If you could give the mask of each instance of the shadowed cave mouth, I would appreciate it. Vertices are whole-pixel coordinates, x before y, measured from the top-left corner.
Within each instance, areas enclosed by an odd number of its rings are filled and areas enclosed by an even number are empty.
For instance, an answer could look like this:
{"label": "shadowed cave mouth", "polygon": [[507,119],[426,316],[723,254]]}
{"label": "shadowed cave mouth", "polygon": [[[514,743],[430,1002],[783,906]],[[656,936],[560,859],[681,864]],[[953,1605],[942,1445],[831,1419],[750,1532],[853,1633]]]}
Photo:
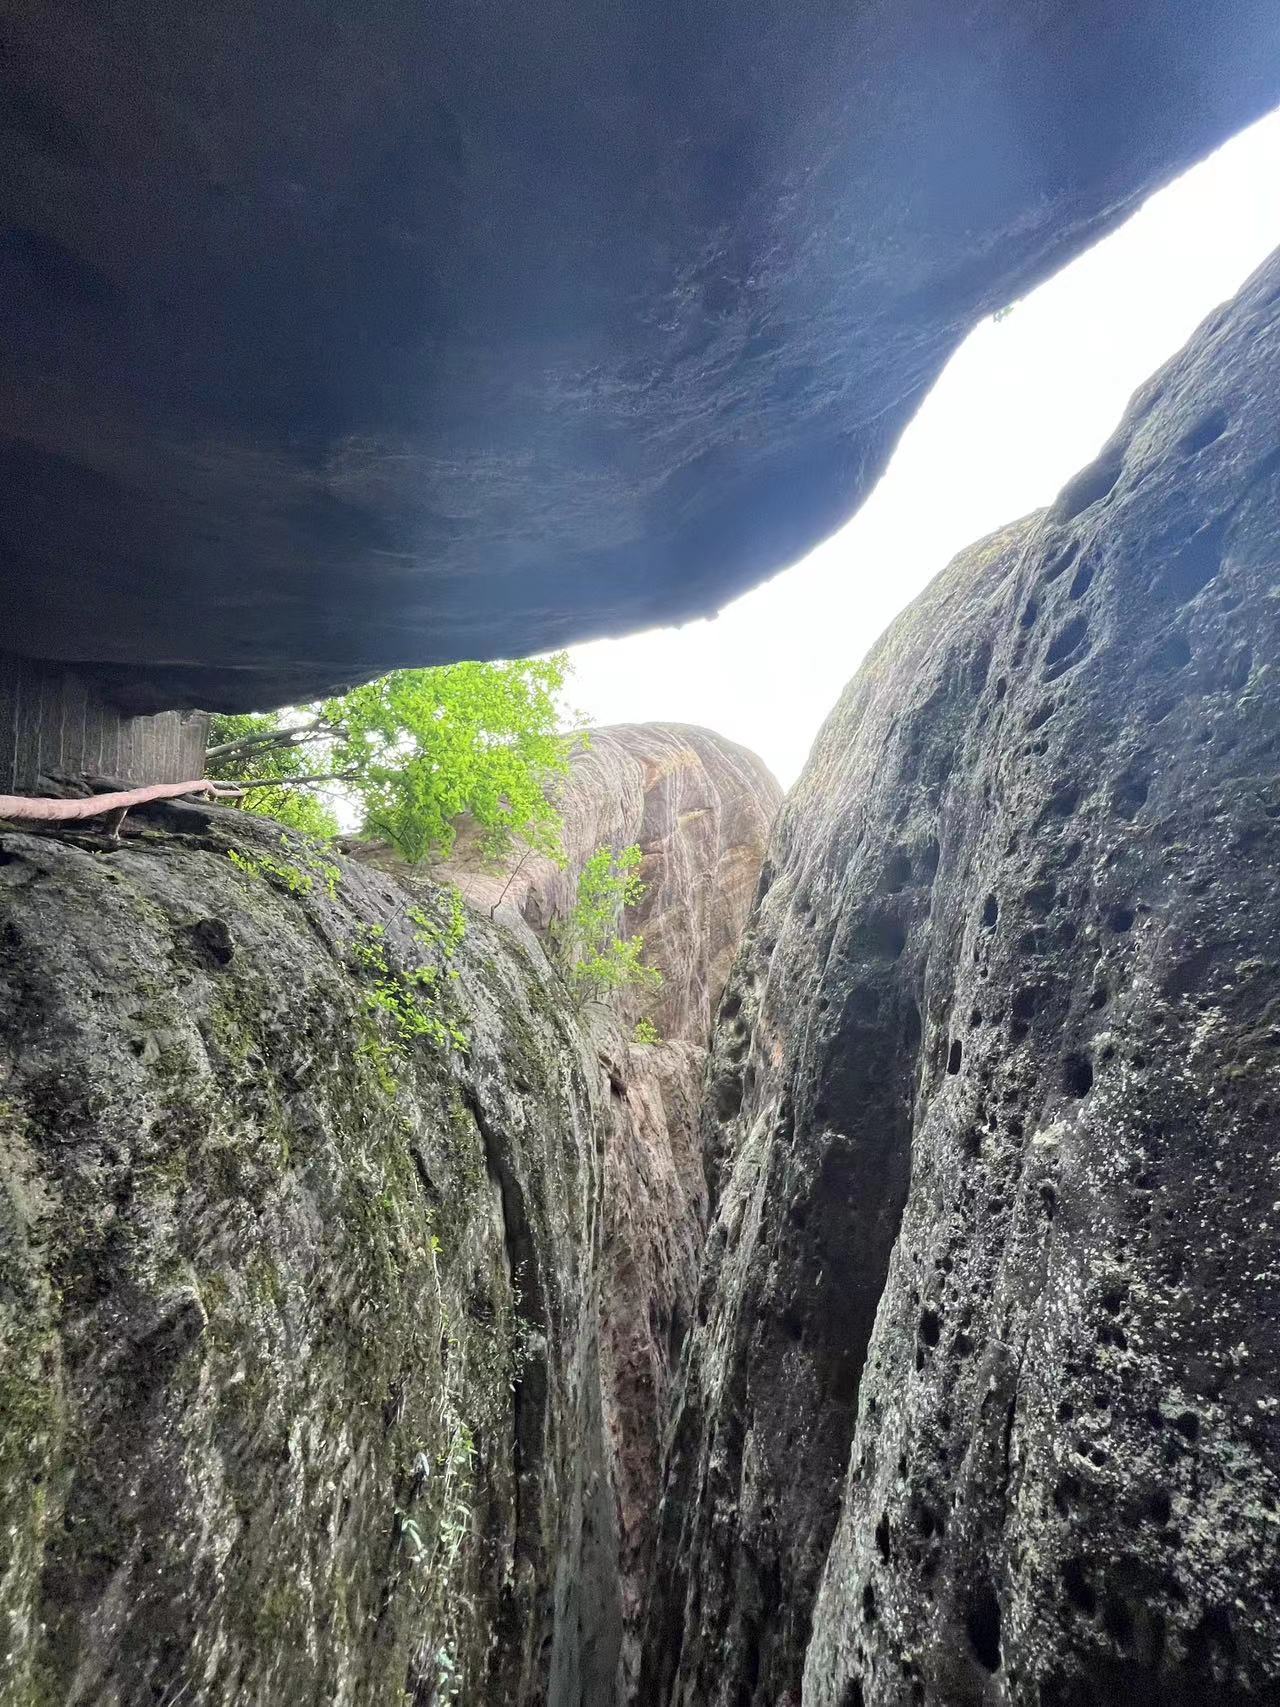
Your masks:
{"label": "shadowed cave mouth", "polygon": [[[1043,504],[1063,526],[1120,500],[1136,471],[1116,452],[1097,453],[1126,399],[1280,235],[1280,212],[1262,209],[1257,186],[1280,179],[1280,118],[1265,120],[1156,198],[1100,246],[1023,300],[999,306],[961,348],[917,414],[881,482],[855,520],[801,563],[723,612],[716,629],[699,624],[574,649],[567,685],[545,680],[537,736],[552,739],[579,712],[588,726],[656,721],[709,726],[762,754],[787,787],[797,778],[819,726],[869,645],[951,556],[989,529]],[[890,851],[879,893],[857,937],[858,965],[911,984],[889,1014],[890,1048],[850,1002],[816,1014],[838,1042],[836,1081],[814,1106],[838,1139],[820,1168],[817,1211],[794,1215],[793,1237],[832,1247],[824,1254],[827,1296],[799,1300],[782,1317],[784,1357],[808,1358],[835,1418],[819,1417],[827,1483],[835,1488],[844,1472],[857,1415],[858,1384],[911,1181],[907,1152],[873,1164],[838,1147],[843,1116],[884,1094],[885,1133],[919,1097],[961,1109],[997,1035],[999,1049],[1044,1051],[1038,1067],[1049,1108],[1064,1120],[1097,1105],[1115,1050],[1063,1037],[1062,992],[1032,965],[1051,945],[1066,945],[1086,926],[1067,901],[1064,877],[1080,847],[1068,840],[1087,785],[1076,774],[1055,774],[1034,833],[1062,850],[1058,867],[1015,891],[994,880],[963,925],[975,966],[994,965],[995,946],[1015,936],[1028,971],[1006,990],[994,979],[960,1013],[929,1010],[920,945],[935,879],[947,874],[940,838]],[[514,1283],[521,1339],[518,1363],[502,1373],[513,1396],[513,1481],[522,1553],[510,1575],[522,1583],[547,1563],[537,1480],[557,1438],[543,1409],[558,1374],[550,1363],[560,1276],[542,1276],[537,1230],[505,1150],[515,1139],[467,1085],[459,1103],[475,1122],[487,1175],[481,1181],[492,1221],[503,1233],[498,1265]],[[252,772],[248,809],[278,818],[309,838],[243,855],[236,870],[302,905],[335,890],[322,842],[332,834],[371,830],[346,727],[335,715],[314,742],[303,738],[315,706],[276,713],[269,743],[266,725],[225,725],[237,766],[259,765],[265,753],[307,756],[280,771]],[[963,691],[987,696],[994,716],[1018,706],[1027,758],[1043,756],[1055,733],[1076,667],[1089,655],[1103,577],[1076,542],[1046,567],[1044,586],[1014,610],[1016,666],[991,681],[991,648],[969,662]],[[621,1049],[599,1056],[606,1092],[601,1100],[620,1133],[641,1106],[626,1050],[655,1051],[664,1039],[644,1003],[657,1001],[658,982],[644,977],[645,894],[626,890],[629,873],[651,871],[656,851],[638,829],[633,848],[608,853],[599,876],[610,891],[603,968],[573,984],[589,955],[560,967],[581,1007],[628,992]],[[385,946],[385,926],[369,924],[350,953],[376,994],[365,1014],[401,1032],[443,1040],[452,1022],[433,992],[444,988],[456,944],[448,907],[412,919],[423,962],[400,973]],[[963,1664],[988,1691],[1008,1681],[1002,1586],[982,1569],[962,1587],[955,1626],[963,1631]],[[1101,944],[1088,1016],[1100,1023],[1119,986],[1117,969],[1142,950],[1152,919],[1142,898],[1117,889],[1086,923]],[[729,1126],[748,1107],[767,1069],[755,1052],[743,994],[731,987],[717,1019],[724,1070],[710,1085],[711,1111]],[[923,1290],[907,1319],[916,1373],[962,1364],[978,1350],[966,1321]],[[229,987],[243,967],[243,944],[219,917],[176,924],[173,941],[184,974]],[[651,1304],[636,1338],[669,1366],[706,1318],[707,1275],[702,1294]],[[849,1596],[866,1643],[885,1642],[893,1603],[875,1572],[891,1577],[896,1533],[883,1513],[870,1568]],[[1172,560],[1158,592],[1180,610],[1213,583],[1222,538],[1210,529],[1190,537]],[[1071,1560],[1062,1573],[1062,1596],[1126,1649],[1134,1640],[1126,1606],[1099,1596],[1082,1566]],[[1158,782],[1149,752],[1135,752],[1110,787],[1107,810],[1127,826],[1143,826]],[[769,1604],[751,1643],[741,1707],[756,1707],[797,1656],[770,1656]],[[977,1179],[998,1138],[1025,1136],[1017,1114],[963,1125],[955,1138],[968,1176]],[[544,1632],[536,1663],[554,1679],[543,1699],[568,1705],[605,1686],[584,1666],[584,1683]],[[1213,409],[1187,429],[1177,448],[1186,461],[1229,455],[1233,423],[1229,409]],[[492,882],[479,861],[458,881],[490,920],[506,902],[522,866]],[[521,1032],[509,1052],[515,1105],[536,1093],[525,1015],[512,1022]],[[838,1515],[833,1497],[805,1535],[809,1593]],[[598,1502],[583,1520],[583,1556],[604,1557],[617,1515]],[[1172,1001],[1198,987],[1208,951],[1190,948],[1164,984]],[[1220,1670],[1233,1642],[1226,1614],[1206,1613],[1197,1635]],[[1188,1452],[1200,1438],[1200,1416],[1187,1408],[1170,1415],[1166,1434]],[[1192,651],[1181,627],[1162,634],[1160,659],[1172,672],[1190,663]],[[922,1503],[916,1536],[927,1549],[943,1537],[950,1511]],[[831,1685],[840,1707],[869,1707],[881,1699],[853,1676]],[[853,1256],[838,1245],[856,1208],[876,1229]],[[953,760],[909,778],[921,797],[938,798]],[[821,928],[814,894],[798,898],[788,930]],[[399,1068],[391,1050],[369,1053],[391,1096]],[[1167,1492],[1148,1498],[1145,1517],[1167,1529],[1173,1511]],[[896,1049],[902,1080],[889,1096],[875,1078]],[[586,1626],[599,1617],[606,1653],[612,1609],[572,1611]],[[412,1534],[417,1520],[396,1507],[393,1546]],[[1019,671],[1037,672],[1032,711],[1017,690]],[[144,1066],[160,1048],[149,1032],[134,1040]],[[762,945],[766,960],[794,946],[783,933]],[[629,1372],[637,1391],[652,1393],[653,1368]],[[462,1305],[479,1314],[489,1307],[474,1282]],[[503,1584],[503,1619],[515,1620],[514,1587]],[[1126,1351],[1119,1322],[1107,1329],[1107,1346]],[[598,1493],[608,1476],[594,1463],[584,1475]],[[1003,1214],[1009,1205],[993,1186],[988,1212]],[[1123,1295],[1109,1291],[1104,1309],[1119,1318]],[[199,843],[198,812],[178,824]],[[404,727],[391,737],[401,759],[409,752]],[[388,1431],[400,1396],[387,1396],[383,1420]],[[1052,1185],[1041,1188],[1046,1218],[1055,1209]],[[856,561],[881,566],[864,577],[849,573]],[[398,824],[402,837],[439,832]],[[540,660],[516,660],[515,671],[539,669]],[[436,1187],[420,1156],[423,1191]],[[787,1620],[808,1635],[807,1613]],[[407,857],[393,830],[386,845]]]}

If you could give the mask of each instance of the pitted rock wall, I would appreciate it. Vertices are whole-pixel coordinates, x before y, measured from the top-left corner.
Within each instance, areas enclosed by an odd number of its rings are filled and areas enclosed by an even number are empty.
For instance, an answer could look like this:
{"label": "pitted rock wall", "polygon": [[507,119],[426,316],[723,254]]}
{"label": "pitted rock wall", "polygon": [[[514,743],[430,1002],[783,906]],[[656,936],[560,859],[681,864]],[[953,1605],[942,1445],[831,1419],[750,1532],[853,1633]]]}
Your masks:
{"label": "pitted rock wall", "polygon": [[1276,575],[1279,490],[1280,261],[1272,260],[1137,396],[1113,439],[1052,506],[965,552],[890,630],[846,691],[780,819],[744,948],[721,1007],[703,1126],[715,1200],[699,1309],[678,1391],[641,1699],[716,1707],[865,1707],[1275,1701],[1280,1665],[1280,1449],[1274,1004],[1280,945]]}

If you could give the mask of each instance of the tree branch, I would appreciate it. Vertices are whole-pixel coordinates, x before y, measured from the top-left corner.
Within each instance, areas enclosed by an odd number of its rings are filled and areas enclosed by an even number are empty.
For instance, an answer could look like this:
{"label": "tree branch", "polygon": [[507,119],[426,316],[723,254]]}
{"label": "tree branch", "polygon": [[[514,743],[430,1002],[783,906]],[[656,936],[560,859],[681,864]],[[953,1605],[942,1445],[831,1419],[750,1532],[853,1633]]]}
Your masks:
{"label": "tree branch", "polygon": [[184,782],[149,785],[127,790],[71,799],[27,797],[0,795],[0,819],[55,822],[72,821],[118,812],[156,800],[176,798],[189,794],[203,794],[218,798],[236,798],[238,793],[233,785],[216,783],[203,778]]}
{"label": "tree branch", "polygon": [[314,719],[311,723],[250,734],[209,747],[206,751],[206,762],[236,758],[263,749],[286,749],[329,736],[340,736],[343,732],[340,727],[321,717]]}
{"label": "tree branch", "polygon": [[495,918],[498,907],[503,903],[512,884],[533,852],[532,845],[526,845],[524,852],[509,874],[505,884],[497,899],[489,909],[489,917],[491,921]]}
{"label": "tree branch", "polygon": [[293,775],[261,779],[235,779],[229,784],[244,793],[260,790],[345,782],[359,780],[359,771],[349,771],[338,773],[318,773],[302,775]]}

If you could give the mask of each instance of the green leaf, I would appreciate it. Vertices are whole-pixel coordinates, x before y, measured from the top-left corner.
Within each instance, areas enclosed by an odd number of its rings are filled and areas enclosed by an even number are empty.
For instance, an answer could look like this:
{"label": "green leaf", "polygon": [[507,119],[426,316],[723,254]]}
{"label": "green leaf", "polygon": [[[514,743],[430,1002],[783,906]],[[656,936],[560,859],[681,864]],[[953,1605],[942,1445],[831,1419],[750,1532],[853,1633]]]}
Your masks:
{"label": "green leaf", "polygon": [[[561,821],[552,799],[554,784],[566,773],[574,739],[559,732],[559,697],[568,671],[567,655],[495,663],[461,663],[434,669],[400,670],[327,701],[268,714],[218,715],[212,720],[211,745],[229,750],[211,757],[209,774],[219,780],[265,782],[246,797],[243,807],[311,834],[330,838],[339,828],[334,806],[345,794],[360,810],[363,833],[388,840],[410,864],[449,853],[458,817],[469,813],[480,828],[487,851],[498,856],[518,839],[555,858],[559,854]],[[304,786],[287,787],[287,778],[318,777]]]}
{"label": "green leaf", "polygon": [[586,862],[578,881],[575,906],[560,933],[561,946],[565,952],[572,981],[581,993],[600,997],[620,987],[659,988],[663,981],[661,971],[643,961],[644,940],[639,934],[623,939],[617,929],[626,910],[640,904],[648,890],[637,872],[642,860],[641,849],[635,845],[619,851],[603,846]]}

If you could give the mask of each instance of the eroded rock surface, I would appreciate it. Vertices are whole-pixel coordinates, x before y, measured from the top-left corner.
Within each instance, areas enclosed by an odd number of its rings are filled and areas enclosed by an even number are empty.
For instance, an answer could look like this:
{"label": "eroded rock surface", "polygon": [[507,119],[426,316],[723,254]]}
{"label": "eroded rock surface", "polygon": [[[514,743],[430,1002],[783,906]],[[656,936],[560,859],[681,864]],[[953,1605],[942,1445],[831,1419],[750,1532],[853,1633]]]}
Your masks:
{"label": "eroded rock surface", "polygon": [[185,704],[240,710],[293,701],[399,665],[527,654],[572,640],[706,613],[832,532],[870,489],[911,411],[967,328],[1079,252],[1149,191],[1280,99],[1280,15],[1271,0],[902,0],[897,4],[704,0],[650,11],[603,0],[434,0],[318,8],[308,0],[150,0],[11,0],[0,28],[6,90],[0,262],[8,327],[0,370],[1,632],[14,651],[86,665],[134,712]]}
{"label": "eroded rock surface", "polygon": [[694,1311],[706,1223],[707,1187],[698,1141],[698,1120],[707,1054],[706,1046],[682,1041],[630,1048],[607,1061],[613,1095],[605,1131],[600,1363],[618,1550],[622,1629],[616,1700],[631,1702],[639,1667],[641,1634],[653,1564],[657,1513],[662,1487],[662,1447],[681,1348]]}
{"label": "eroded rock surface", "polygon": [[475,907],[522,919],[543,936],[571,910],[583,865],[601,847],[641,846],[646,896],[622,921],[622,931],[643,933],[646,959],[664,973],[660,992],[614,992],[609,1005],[627,1033],[641,1016],[654,1022],[662,1042],[628,1049],[615,1039],[604,1055],[612,1092],[605,1129],[601,1360],[620,1553],[624,1629],[619,1699],[630,1700],[638,1665],[640,1628],[652,1564],[662,1439],[669,1411],[671,1379],[692,1314],[705,1226],[707,1189],[697,1132],[711,1021],[749,914],[781,790],[757,756],[709,731],[682,725],[654,724],[592,730],[589,747],[575,755],[561,801],[565,822],[565,865],[534,857],[489,870],[465,829],[445,870]]}
{"label": "eroded rock surface", "polygon": [[396,968],[442,964],[434,934],[448,922],[439,897],[410,895],[362,867],[331,864],[262,822],[195,808],[151,814],[152,831],[107,854],[86,841],[8,834],[0,838],[3,1124],[0,1483],[5,1707],[32,1703],[372,1703],[456,1699],[595,1704],[609,1697],[617,1653],[620,1611],[598,1364],[602,1077],[593,1047],[532,944],[471,918],[436,1013],[466,1034],[466,1050],[397,1044],[393,1012],[371,999],[385,982],[374,955]]}
{"label": "eroded rock surface", "polygon": [[[752,757],[700,731],[602,738],[567,802],[570,854],[650,826],[649,868],[681,959],[671,978],[671,1017],[692,1035],[634,1047],[629,1016],[576,1001],[514,902],[472,909],[451,957],[454,913],[440,884],[343,861],[260,820],[213,807],[171,804],[138,813],[119,849],[86,834],[0,834],[0,1553],[1,1703],[133,1707],[159,1700],[223,1707],[496,1702],[604,1707],[635,1675],[672,1368],[692,1312],[707,1200],[696,1129],[710,1009],[761,858],[777,787]],[[541,889],[531,910],[546,926],[557,898]],[[403,982],[424,965],[435,981]]]}
{"label": "eroded rock surface", "polygon": [[591,730],[588,747],[576,753],[559,801],[564,820],[564,865],[533,856],[496,870],[489,869],[464,829],[454,854],[441,873],[455,880],[470,903],[487,909],[499,904],[516,909],[541,936],[573,909],[581,869],[600,848],[640,847],[643,861],[638,871],[647,891],[640,905],[626,912],[621,931],[643,933],[646,959],[660,968],[664,981],[659,992],[619,992],[612,1005],[625,1020],[649,1018],[664,1039],[707,1045],[713,1016],[750,911],[771,828],[783,795],[775,780],[757,755],[713,732],[688,725],[654,723]]}
{"label": "eroded rock surface", "polygon": [[708,1262],[677,1408],[641,1700],[704,1707],[862,1707],[1276,1701],[1280,1672],[1280,1240],[1274,1129],[1280,1084],[1274,1006],[1280,958],[1276,543],[1280,506],[1280,262],[1272,261],[1136,398],[1113,440],[1051,507],[963,554],[889,632],[846,692],[778,824],[757,911],[720,1011],[704,1131],[716,1198]]}

